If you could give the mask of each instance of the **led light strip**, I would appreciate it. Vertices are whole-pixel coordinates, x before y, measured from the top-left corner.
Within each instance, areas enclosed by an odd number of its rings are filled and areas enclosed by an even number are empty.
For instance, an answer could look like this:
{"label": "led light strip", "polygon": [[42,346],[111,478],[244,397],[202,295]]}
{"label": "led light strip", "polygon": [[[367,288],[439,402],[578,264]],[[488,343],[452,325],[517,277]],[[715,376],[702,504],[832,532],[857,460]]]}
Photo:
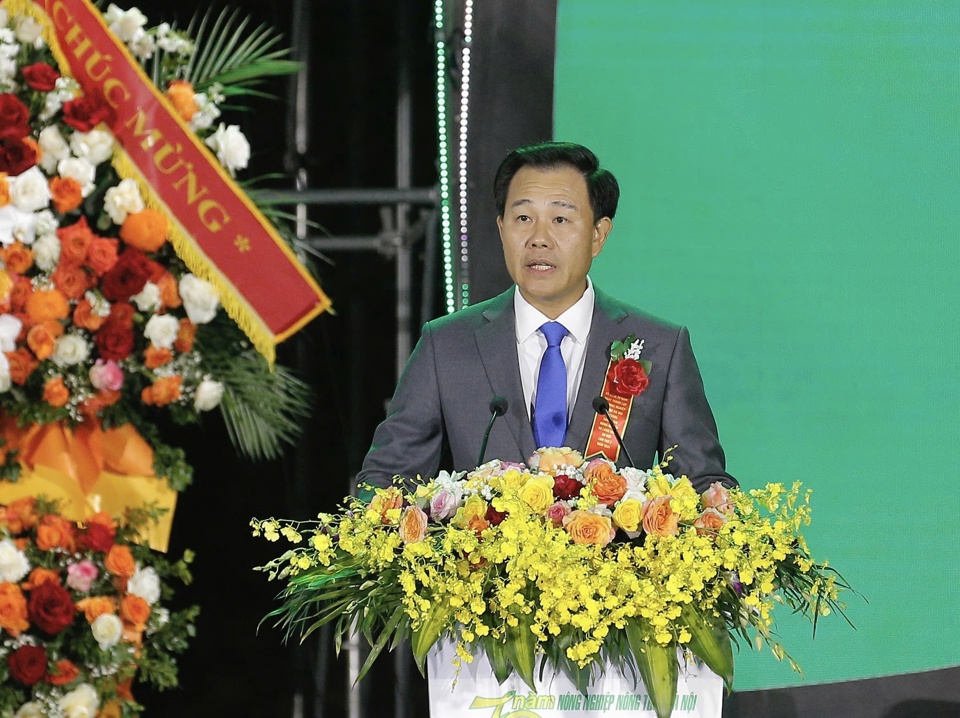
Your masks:
{"label": "led light strip", "polygon": [[460,283],[460,308],[468,306],[470,298],[469,253],[469,243],[467,201],[468,179],[467,172],[470,75],[471,57],[473,0],[465,0],[463,17],[464,45],[462,51],[459,126],[458,159],[459,205]]}
{"label": "led light strip", "polygon": [[447,46],[444,36],[444,0],[435,0],[436,59],[437,73],[436,78],[438,150],[438,161],[441,226],[441,241],[443,257],[444,289],[447,314],[456,310],[456,293],[452,246],[453,242],[452,233],[448,147],[448,130],[446,100],[446,77],[447,73],[446,54]]}

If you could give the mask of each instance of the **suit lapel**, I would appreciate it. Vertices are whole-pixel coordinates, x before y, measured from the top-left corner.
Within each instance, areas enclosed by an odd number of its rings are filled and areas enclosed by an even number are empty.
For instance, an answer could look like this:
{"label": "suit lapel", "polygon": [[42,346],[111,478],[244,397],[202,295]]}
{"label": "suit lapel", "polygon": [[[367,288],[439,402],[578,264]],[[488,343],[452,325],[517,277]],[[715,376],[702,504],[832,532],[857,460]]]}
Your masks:
{"label": "suit lapel", "polygon": [[520,375],[516,344],[515,314],[513,300],[513,288],[497,297],[483,313],[485,321],[476,331],[475,335],[479,354],[493,392],[492,396],[504,396],[508,402],[507,412],[501,420],[506,422],[516,442],[519,455],[524,458],[530,456],[536,449],[531,427],[528,421]]}
{"label": "suit lapel", "polygon": [[595,288],[596,297],[585,360],[576,402],[567,435],[567,446],[582,452],[585,449],[593,420],[596,414],[592,405],[593,399],[600,394],[610,359],[609,352],[612,342],[622,338],[620,324],[627,316],[626,311],[601,292]]}

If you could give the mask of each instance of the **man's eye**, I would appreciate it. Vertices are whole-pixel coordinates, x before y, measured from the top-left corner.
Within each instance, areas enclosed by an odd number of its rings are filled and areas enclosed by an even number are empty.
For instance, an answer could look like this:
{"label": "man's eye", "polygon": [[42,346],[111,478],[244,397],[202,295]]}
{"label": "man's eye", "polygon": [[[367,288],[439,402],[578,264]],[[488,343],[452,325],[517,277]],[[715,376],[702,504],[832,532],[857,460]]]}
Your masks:
{"label": "man's eye", "polygon": [[556,217],[555,220],[558,223],[564,223],[570,221],[565,217],[559,216],[561,217]]}
{"label": "man's eye", "polygon": [[517,217],[517,221],[528,221],[529,217],[526,215],[518,215]]}

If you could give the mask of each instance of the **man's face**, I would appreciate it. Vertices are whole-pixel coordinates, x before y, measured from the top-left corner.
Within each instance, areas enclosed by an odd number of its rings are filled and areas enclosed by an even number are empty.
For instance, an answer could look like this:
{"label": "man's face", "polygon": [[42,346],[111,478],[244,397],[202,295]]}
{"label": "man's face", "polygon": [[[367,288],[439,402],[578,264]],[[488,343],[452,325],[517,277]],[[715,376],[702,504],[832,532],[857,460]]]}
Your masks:
{"label": "man's face", "polygon": [[593,260],[601,251],[613,223],[607,216],[594,221],[585,179],[578,171],[568,165],[549,169],[523,167],[514,176],[509,186],[503,216],[497,219],[507,268],[525,299],[551,319],[555,319],[579,299],[586,288],[586,276]]}

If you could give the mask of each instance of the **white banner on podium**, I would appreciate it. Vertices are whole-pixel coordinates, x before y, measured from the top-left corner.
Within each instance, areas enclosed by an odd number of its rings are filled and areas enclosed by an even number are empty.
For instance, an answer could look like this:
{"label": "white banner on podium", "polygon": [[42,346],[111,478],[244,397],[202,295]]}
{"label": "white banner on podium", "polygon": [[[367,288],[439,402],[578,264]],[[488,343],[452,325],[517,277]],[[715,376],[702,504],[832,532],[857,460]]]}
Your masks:
{"label": "white banner on podium", "polygon": [[[641,680],[636,681],[612,667],[607,667],[585,695],[579,692],[571,681],[562,673],[544,674],[543,680],[536,680],[537,692],[533,691],[515,674],[499,685],[484,654],[474,658],[473,663],[463,664],[458,674],[453,664],[455,653],[454,644],[443,640],[427,656],[431,718],[591,718],[607,714],[627,718],[656,718],[656,714]],[[680,674],[672,718],[721,718],[723,680],[705,666],[690,662]]]}

